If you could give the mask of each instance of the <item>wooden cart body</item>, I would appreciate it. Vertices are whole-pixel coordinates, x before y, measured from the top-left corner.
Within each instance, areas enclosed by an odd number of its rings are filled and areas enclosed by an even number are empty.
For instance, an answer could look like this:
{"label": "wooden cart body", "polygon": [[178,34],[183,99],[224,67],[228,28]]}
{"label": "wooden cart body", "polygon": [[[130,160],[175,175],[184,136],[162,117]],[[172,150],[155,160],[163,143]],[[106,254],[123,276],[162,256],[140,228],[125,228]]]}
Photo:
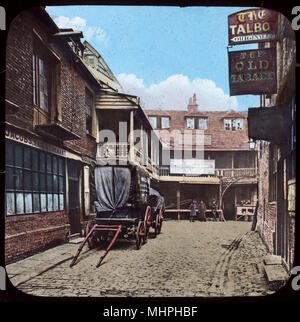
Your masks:
{"label": "wooden cart body", "polygon": [[86,241],[90,248],[94,248],[100,243],[109,240],[110,242],[104,254],[100,259],[96,267],[99,266],[111,248],[118,237],[135,239],[137,250],[147,241],[151,224],[151,214],[152,208],[149,206],[148,201],[150,186],[150,180],[148,174],[135,166],[103,166],[95,168],[95,183],[97,198],[95,202],[96,213],[96,217],[87,222],[85,233],[85,238],[79,248],[70,265],[74,265]]}

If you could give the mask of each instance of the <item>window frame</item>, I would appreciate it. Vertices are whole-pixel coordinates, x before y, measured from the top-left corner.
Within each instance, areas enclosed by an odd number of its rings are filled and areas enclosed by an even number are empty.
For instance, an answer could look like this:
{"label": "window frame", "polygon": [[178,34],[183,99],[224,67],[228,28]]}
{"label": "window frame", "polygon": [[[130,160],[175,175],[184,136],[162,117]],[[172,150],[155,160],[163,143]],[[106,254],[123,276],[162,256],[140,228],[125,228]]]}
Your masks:
{"label": "window frame", "polygon": [[[170,117],[168,116],[161,116],[161,129],[169,129],[170,127]],[[163,126],[163,119],[167,120],[168,126],[167,127]]]}
{"label": "window frame", "polygon": [[[13,179],[6,175],[5,190],[5,196],[6,200],[5,213],[6,216],[22,215],[33,214],[57,211],[64,211],[66,208],[65,199],[66,201],[66,183],[64,158],[49,152],[37,149],[33,147],[9,140],[6,140],[6,152],[9,148],[13,151],[9,154],[13,157],[10,164],[6,157],[5,164],[6,173],[13,174]],[[22,151],[22,161],[17,163],[16,152],[18,150]],[[9,200],[8,194],[13,202],[8,203],[13,208],[11,213],[8,213],[7,205]],[[27,165],[25,163],[25,150],[29,153],[29,161]],[[58,201],[54,210],[53,204],[54,200]],[[25,174],[27,173],[27,177],[28,183],[25,182]],[[47,179],[51,179],[51,188]],[[44,211],[42,207],[44,202],[46,207]],[[50,198],[52,201],[52,207],[50,207]],[[51,160],[49,168],[48,165],[48,160]],[[18,204],[18,198],[22,202]],[[19,179],[19,184],[16,183]],[[8,179],[10,181],[8,186]]]}
{"label": "window frame", "polygon": [[[85,121],[86,129],[86,133],[90,135],[93,135],[93,121],[94,103],[94,94],[89,88],[85,87],[85,111],[86,123]],[[89,112],[88,114],[88,109],[87,98],[90,97],[90,103],[91,103],[89,107]]]}
{"label": "window frame", "polygon": [[[153,129],[158,129],[158,117],[156,116],[151,116],[153,115],[149,116],[149,121]],[[155,118],[155,124],[156,122],[155,127],[153,124],[151,120],[154,120]]]}
{"label": "window frame", "polygon": [[[33,94],[33,105],[46,114],[50,114],[51,110],[51,86],[53,78],[51,72],[51,64],[49,59],[47,59],[46,55],[40,52],[38,53],[36,49],[35,49],[32,56],[32,64],[33,90],[32,88]],[[47,107],[41,105],[41,85],[42,81],[41,79],[40,62],[43,62],[46,72],[43,77],[47,80],[47,96],[46,94],[47,99],[45,100]]]}
{"label": "window frame", "polygon": [[232,118],[228,117],[230,118],[224,118],[223,125],[224,130],[227,131],[243,131],[244,129],[244,119],[242,118]]}
{"label": "window frame", "polygon": [[[189,129],[195,129],[195,117],[186,117],[186,128]],[[188,124],[188,120],[192,120],[193,123],[193,127],[189,127]]]}
{"label": "window frame", "polygon": [[[198,120],[198,129],[203,130],[207,130],[208,128],[208,118],[206,117],[199,117]],[[205,128],[202,128],[201,125],[201,121],[205,121]]]}

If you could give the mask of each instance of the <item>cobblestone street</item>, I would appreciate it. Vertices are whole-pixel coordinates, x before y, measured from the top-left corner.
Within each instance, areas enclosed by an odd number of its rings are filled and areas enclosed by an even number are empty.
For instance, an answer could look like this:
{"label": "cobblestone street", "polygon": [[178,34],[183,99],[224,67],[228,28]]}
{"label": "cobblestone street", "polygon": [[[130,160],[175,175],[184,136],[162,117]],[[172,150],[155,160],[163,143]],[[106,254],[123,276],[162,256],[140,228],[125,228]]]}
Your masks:
{"label": "cobblestone street", "polygon": [[[251,223],[247,222],[212,222],[166,221],[163,226],[161,234],[155,239],[150,237],[147,244],[143,245],[140,250],[136,250],[134,241],[118,241],[105,259],[100,267],[95,268],[99,258],[103,253],[103,249],[94,249],[90,251],[85,247],[78,260],[76,265],[70,268],[71,256],[75,254],[79,244],[66,244],[55,248],[64,251],[63,255],[56,257],[53,249],[7,266],[7,271],[13,284],[24,293],[42,296],[92,296],[109,297],[113,296],[138,297],[164,297],[249,296],[266,295],[271,293],[264,275],[263,259],[267,252],[266,248],[260,239],[258,233],[250,231]],[[48,267],[44,258],[48,251]],[[39,274],[33,274],[39,267],[41,268]],[[48,268],[51,262],[52,267]]]}

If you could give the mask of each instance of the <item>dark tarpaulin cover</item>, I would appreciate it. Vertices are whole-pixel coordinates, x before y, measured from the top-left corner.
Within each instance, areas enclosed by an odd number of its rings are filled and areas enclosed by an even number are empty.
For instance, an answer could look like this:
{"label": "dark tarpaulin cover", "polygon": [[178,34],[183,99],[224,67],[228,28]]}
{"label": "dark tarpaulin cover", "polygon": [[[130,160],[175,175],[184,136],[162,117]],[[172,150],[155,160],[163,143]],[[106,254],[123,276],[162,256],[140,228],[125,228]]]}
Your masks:
{"label": "dark tarpaulin cover", "polygon": [[160,209],[164,209],[165,207],[164,202],[164,198],[159,192],[152,188],[150,188],[149,195],[149,201],[151,205],[152,206],[159,210]]}
{"label": "dark tarpaulin cover", "polygon": [[131,174],[130,169],[126,168],[118,167],[95,167],[95,185],[97,197],[97,202],[95,202],[95,205],[97,212],[113,211],[121,208],[125,205],[128,200],[131,182]]}

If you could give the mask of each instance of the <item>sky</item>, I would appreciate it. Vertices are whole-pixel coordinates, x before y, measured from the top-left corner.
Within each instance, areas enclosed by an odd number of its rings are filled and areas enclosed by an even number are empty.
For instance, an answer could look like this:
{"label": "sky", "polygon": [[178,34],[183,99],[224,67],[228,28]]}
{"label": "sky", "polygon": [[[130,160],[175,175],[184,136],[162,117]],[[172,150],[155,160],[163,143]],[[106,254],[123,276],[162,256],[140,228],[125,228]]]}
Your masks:
{"label": "sky", "polygon": [[[141,97],[141,106],[146,109],[168,109],[181,110],[186,109],[189,98],[196,92],[198,108],[203,111],[230,110],[245,111],[250,107],[259,106],[259,95],[249,95],[229,96],[228,58],[228,15],[247,8],[239,7],[170,7],[152,6],[58,6],[45,8],[59,28],[70,28],[83,31],[84,38],[99,52],[121,84],[125,92]],[[244,45],[242,48],[257,48],[256,45]],[[241,46],[235,46],[229,50],[240,50]]]}

